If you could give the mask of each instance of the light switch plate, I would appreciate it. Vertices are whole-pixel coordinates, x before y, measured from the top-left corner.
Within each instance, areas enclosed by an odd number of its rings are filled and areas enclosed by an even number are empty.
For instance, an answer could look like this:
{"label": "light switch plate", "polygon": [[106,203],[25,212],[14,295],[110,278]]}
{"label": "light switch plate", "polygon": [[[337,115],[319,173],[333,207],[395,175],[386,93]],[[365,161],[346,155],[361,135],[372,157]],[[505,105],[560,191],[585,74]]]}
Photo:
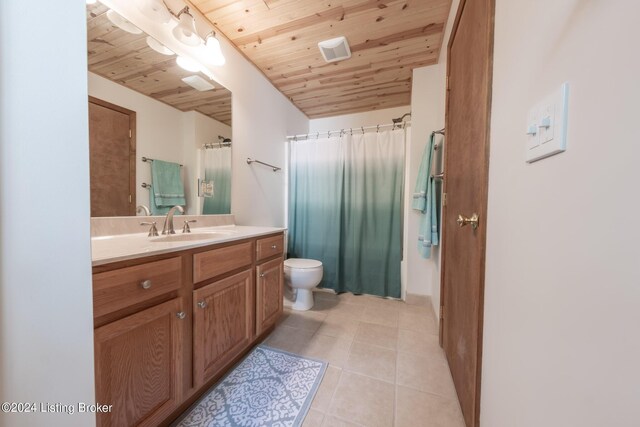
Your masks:
{"label": "light switch plate", "polygon": [[537,117],[538,131],[536,135],[539,141],[536,145],[532,144],[532,139],[531,135],[527,135],[527,141],[525,151],[525,156],[526,162],[531,163],[565,151],[567,144],[568,97],[569,93],[568,83],[564,83],[556,92],[549,96],[530,110],[528,117],[528,127],[532,116]]}
{"label": "light switch plate", "polygon": [[531,150],[534,149],[540,145],[540,132],[538,127],[539,119],[539,112],[533,108],[529,113],[527,123],[527,150]]}

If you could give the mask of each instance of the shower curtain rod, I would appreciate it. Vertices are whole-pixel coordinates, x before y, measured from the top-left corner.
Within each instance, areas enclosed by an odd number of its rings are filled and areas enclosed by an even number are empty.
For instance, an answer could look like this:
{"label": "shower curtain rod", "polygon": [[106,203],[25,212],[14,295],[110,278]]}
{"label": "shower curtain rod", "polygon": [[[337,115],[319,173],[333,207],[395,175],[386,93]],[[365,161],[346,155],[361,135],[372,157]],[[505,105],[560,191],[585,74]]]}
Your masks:
{"label": "shower curtain rod", "polygon": [[348,133],[353,134],[353,132],[362,132],[364,135],[364,132],[370,130],[374,130],[378,131],[383,128],[387,127],[398,128],[398,129],[406,127],[407,125],[411,125],[411,121],[406,121],[401,124],[399,123],[394,123],[378,125],[371,126],[341,129],[341,130],[327,131],[289,136],[285,137],[290,140],[303,139],[308,139],[314,136],[318,138],[322,135],[327,135],[328,138],[332,134],[339,133],[340,135]]}
{"label": "shower curtain rod", "polygon": [[221,148],[226,147],[231,147],[231,143],[224,143],[217,142],[213,143],[206,143],[201,146],[205,149]]}

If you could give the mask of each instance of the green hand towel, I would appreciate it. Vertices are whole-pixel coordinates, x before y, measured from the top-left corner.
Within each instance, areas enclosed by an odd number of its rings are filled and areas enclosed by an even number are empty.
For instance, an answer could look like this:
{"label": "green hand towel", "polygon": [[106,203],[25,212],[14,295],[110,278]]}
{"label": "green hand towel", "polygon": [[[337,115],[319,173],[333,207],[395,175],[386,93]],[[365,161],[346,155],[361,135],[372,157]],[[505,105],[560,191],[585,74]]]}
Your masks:
{"label": "green hand towel", "polygon": [[180,165],[176,163],[166,162],[159,160],[154,160],[151,165],[152,183],[150,202],[153,214],[163,214],[175,205],[186,206],[186,201],[184,193],[184,186],[181,175]]}
{"label": "green hand towel", "polygon": [[429,182],[430,178],[435,139],[435,134],[432,133],[429,141],[424,151],[413,195],[412,208],[424,212],[427,208],[427,195]]}

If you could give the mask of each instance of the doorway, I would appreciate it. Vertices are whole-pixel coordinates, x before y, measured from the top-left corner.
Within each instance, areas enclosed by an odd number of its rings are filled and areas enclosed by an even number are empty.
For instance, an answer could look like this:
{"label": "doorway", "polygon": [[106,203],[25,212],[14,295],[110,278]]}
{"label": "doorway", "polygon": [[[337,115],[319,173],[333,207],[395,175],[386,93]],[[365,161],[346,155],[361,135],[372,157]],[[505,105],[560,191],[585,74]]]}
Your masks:
{"label": "doorway", "polygon": [[448,47],[445,168],[443,215],[443,249],[441,288],[441,343],[444,348],[467,427],[479,426],[482,347],[487,199],[488,191],[489,149],[494,17],[495,0],[483,0],[469,1],[461,0]]}
{"label": "doorway", "polygon": [[91,196],[91,217],[134,216],[136,209],[135,185],[136,179],[136,145],[135,132],[136,116],[135,112],[93,97],[89,97],[90,184]]}

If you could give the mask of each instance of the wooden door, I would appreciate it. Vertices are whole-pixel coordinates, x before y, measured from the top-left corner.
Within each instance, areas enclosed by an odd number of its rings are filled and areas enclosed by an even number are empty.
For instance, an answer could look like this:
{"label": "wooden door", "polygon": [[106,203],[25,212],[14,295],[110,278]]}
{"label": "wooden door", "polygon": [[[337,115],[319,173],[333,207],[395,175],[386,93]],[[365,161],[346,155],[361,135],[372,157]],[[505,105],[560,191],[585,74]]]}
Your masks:
{"label": "wooden door", "polygon": [[194,332],[193,336],[194,380],[197,387],[219,373],[222,368],[249,346],[253,337],[254,321],[254,301],[252,269],[210,284],[193,292]]}
{"label": "wooden door", "polygon": [[260,265],[256,267],[257,283],[256,289],[257,295],[257,303],[256,311],[257,315],[256,334],[260,334],[275,323],[282,313],[283,309],[283,287],[284,275],[283,262],[282,257]]}
{"label": "wooden door", "polygon": [[136,206],[135,193],[135,112],[123,108],[92,97],[90,97],[89,105],[90,177],[91,205],[91,216],[95,217],[135,215]]}
{"label": "wooden door", "polygon": [[[443,208],[443,247],[441,305],[441,337],[467,426],[479,426],[479,421],[485,252],[488,175],[489,137],[492,67],[494,0],[462,0],[450,40],[447,74],[447,112],[445,154],[445,184],[446,202]],[[478,227],[466,222],[478,214]]]}
{"label": "wooden door", "polygon": [[182,308],[181,299],[177,298],[98,328],[94,332],[96,384],[96,400],[102,404],[112,405],[112,412],[97,413],[97,426],[156,426],[174,410],[181,401],[182,344],[185,318],[181,318]]}

